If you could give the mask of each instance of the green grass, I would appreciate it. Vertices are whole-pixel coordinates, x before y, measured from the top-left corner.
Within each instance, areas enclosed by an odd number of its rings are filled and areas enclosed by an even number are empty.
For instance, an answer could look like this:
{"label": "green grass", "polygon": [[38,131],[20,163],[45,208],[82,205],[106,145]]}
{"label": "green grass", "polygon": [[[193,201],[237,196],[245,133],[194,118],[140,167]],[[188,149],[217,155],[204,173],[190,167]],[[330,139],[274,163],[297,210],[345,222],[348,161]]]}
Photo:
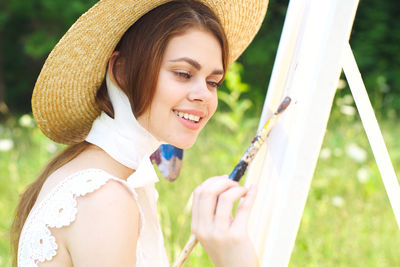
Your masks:
{"label": "green grass", "polygon": [[[25,116],[21,118],[27,118],[29,123],[20,118],[18,121],[12,119],[4,124],[0,124],[0,193],[1,198],[0,205],[0,266],[10,266],[9,231],[19,194],[23,192],[25,187],[34,180],[36,176],[47,161],[61,146],[57,145],[43,136],[39,129],[35,128],[30,117]],[[12,144],[13,147],[7,151],[1,150],[6,148],[4,143]]]}
{"label": "green grass", "polygon": [[[334,119],[330,121],[323,147],[323,152],[318,163],[289,266],[400,266],[400,258],[397,251],[400,243],[400,234],[384,188],[367,140],[358,118],[354,116],[339,116],[334,112]],[[159,192],[159,212],[164,232],[166,248],[172,263],[190,235],[190,206],[188,202],[192,190],[205,179],[211,176],[229,173],[245,149],[254,134],[256,125],[251,122],[234,135],[214,119],[201,134],[195,146],[185,152],[181,177],[176,181],[171,183],[163,179],[157,185]],[[14,147],[8,151],[0,151],[0,266],[10,266],[8,231],[18,196],[35,177],[48,159],[61,148],[43,136],[38,129],[28,123],[25,116],[25,120],[11,121],[0,126],[0,142],[5,139],[12,140]],[[400,131],[400,126],[384,120],[381,125],[395,169],[400,165],[400,141],[397,136]],[[213,266],[201,247],[198,245],[190,257],[186,266]],[[349,147],[356,151],[355,156],[349,156]]]}
{"label": "green grass", "polygon": [[[321,156],[317,165],[301,224],[289,266],[400,266],[400,258],[398,252],[398,247],[400,243],[400,233],[379,172],[374,159],[361,123],[357,119],[351,123],[334,121],[330,122],[323,146],[325,157]],[[400,126],[387,121],[380,124],[394,166],[397,170],[397,177],[400,177],[399,169],[400,157],[400,140],[396,137],[400,130]],[[347,148],[357,146],[365,153],[365,158],[348,155]]]}

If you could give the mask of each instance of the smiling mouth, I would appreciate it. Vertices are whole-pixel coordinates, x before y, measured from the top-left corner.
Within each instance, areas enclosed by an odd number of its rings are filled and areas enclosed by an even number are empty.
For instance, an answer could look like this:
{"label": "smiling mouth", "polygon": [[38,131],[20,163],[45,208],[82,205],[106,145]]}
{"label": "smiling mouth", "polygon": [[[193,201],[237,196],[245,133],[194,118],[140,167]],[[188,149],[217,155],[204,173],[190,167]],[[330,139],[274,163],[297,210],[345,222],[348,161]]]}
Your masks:
{"label": "smiling mouth", "polygon": [[173,110],[173,111],[176,115],[177,116],[184,119],[195,123],[199,123],[202,119],[202,117],[187,113],[178,111],[177,110]]}

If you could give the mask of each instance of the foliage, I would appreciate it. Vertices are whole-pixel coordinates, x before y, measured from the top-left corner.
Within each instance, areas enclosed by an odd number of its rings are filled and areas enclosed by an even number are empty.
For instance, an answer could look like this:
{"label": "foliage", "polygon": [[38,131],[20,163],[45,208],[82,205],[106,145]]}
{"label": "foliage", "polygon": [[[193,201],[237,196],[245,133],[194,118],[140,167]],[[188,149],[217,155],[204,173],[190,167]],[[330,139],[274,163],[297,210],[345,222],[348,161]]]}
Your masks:
{"label": "foliage", "polygon": [[289,0],[270,0],[268,6],[266,17],[259,32],[255,37],[253,41],[238,60],[244,65],[243,80],[251,86],[252,90],[245,94],[247,96],[253,101],[255,113],[259,114],[263,105],[270,75],[271,75],[281,33]]}
{"label": "foliage", "polygon": [[[361,266],[400,266],[397,245],[400,241],[400,235],[378,171],[357,114],[347,115],[341,114],[349,118],[342,121],[332,119],[329,124],[327,133],[309,195],[291,260],[290,266],[352,266],[356,263]],[[237,134],[248,134],[241,144],[225,137],[234,134],[216,120],[212,120],[200,136],[195,146],[185,151],[183,168],[179,179],[172,183],[162,179],[157,185],[159,192],[159,212],[162,223],[167,251],[171,260],[177,256],[190,234],[190,195],[194,188],[208,177],[229,172],[254,133],[254,129],[239,128]],[[8,231],[18,196],[35,177],[46,161],[62,148],[43,136],[33,123],[31,115],[25,115],[0,127],[0,194],[2,198],[0,205],[0,266],[10,267],[8,239]],[[400,127],[384,120],[382,126],[394,166],[400,166],[400,141],[397,137]],[[202,247],[198,245],[186,264],[190,266],[212,266]],[[350,102],[344,99],[339,95],[335,102],[335,107]],[[230,152],[226,147],[237,147],[237,155]]]}
{"label": "foliage", "polygon": [[222,150],[216,153],[219,155],[219,161],[223,161],[225,163],[226,158],[225,153],[229,153],[237,156],[225,164],[233,167],[239,159],[238,157],[243,153],[245,148],[241,146],[249,145],[251,138],[255,135],[258,119],[252,115],[252,112],[249,112],[254,103],[243,94],[250,90],[249,85],[243,82],[241,76],[243,72],[243,66],[237,62],[231,65],[227,72],[224,85],[218,92],[219,104],[219,109],[214,116],[213,120],[217,123],[220,130],[225,132],[225,134],[216,136],[215,137],[214,141],[221,146]]}
{"label": "foliage", "polygon": [[[0,46],[0,71],[4,72],[4,82],[6,86],[6,100],[12,110],[26,112],[30,110],[30,99],[32,88],[47,55],[58,40],[81,14],[96,2],[96,0],[32,0],[28,1],[14,0],[1,0],[0,5],[0,39],[4,44],[2,50]],[[400,112],[400,77],[398,73],[400,65],[400,23],[396,16],[400,11],[400,7],[396,0],[381,1],[367,0],[361,0],[358,10],[351,38],[351,44],[371,97],[376,110],[381,111],[385,114],[393,110]],[[261,29],[250,46],[239,59],[243,66],[243,80],[253,88],[243,94],[253,100],[252,108],[253,114],[260,114],[269,77],[271,73],[288,3],[288,0],[270,0],[266,18]]]}
{"label": "foliage", "polygon": [[[351,97],[348,91],[343,97],[339,96],[335,99],[336,112],[340,112],[342,120],[331,117],[323,146],[314,176],[297,238],[289,266],[389,266],[396,266],[400,265],[397,248],[400,241],[400,233],[375,161],[359,117],[348,109],[339,109],[344,105],[349,107],[353,106]],[[390,121],[380,121],[384,136],[394,167],[399,166],[400,160],[400,155],[399,151],[400,143],[395,134],[400,130],[399,125],[394,126]],[[397,167],[397,177],[400,177],[399,169]]]}
{"label": "foliage", "polygon": [[400,12],[400,6],[397,1],[385,1],[361,0],[350,42],[352,46],[365,83],[369,91],[370,96],[376,110],[385,112],[389,112],[392,108],[399,112],[400,110],[400,76],[398,75],[400,68],[400,21],[396,18]]}
{"label": "foliage", "polygon": [[1,197],[0,208],[0,266],[11,266],[9,244],[9,228],[11,224],[18,198],[28,184],[32,182],[41,169],[51,156],[53,156],[61,147],[43,136],[40,130],[36,127],[31,115],[26,114],[18,118],[12,118],[4,124],[0,124],[0,193]]}
{"label": "foliage", "polygon": [[222,110],[216,114],[216,120],[225,126],[233,132],[237,131],[241,125],[241,123],[254,123],[254,120],[245,120],[245,116],[247,111],[252,107],[253,103],[247,98],[240,97],[245,93],[249,91],[249,85],[242,82],[241,73],[243,73],[243,67],[240,63],[236,62],[229,67],[226,75],[225,82],[225,90],[220,90],[218,93],[218,97],[221,105],[221,101],[223,105]]}
{"label": "foliage", "polygon": [[[355,266],[400,266],[397,250],[400,235],[375,163],[354,106],[354,102],[345,83],[341,80],[341,85],[336,97],[327,132],[292,256],[290,266]],[[236,64],[232,65],[227,73],[225,86],[219,91],[220,109],[201,134],[196,145],[185,152],[184,163],[180,179],[173,183],[163,180],[156,185],[160,193],[159,210],[164,232],[166,245],[171,259],[176,258],[190,234],[190,195],[194,188],[208,177],[230,172],[255,133],[257,121],[264,99],[267,78],[271,72],[287,4],[285,0],[271,0],[267,17],[262,28],[253,43]],[[0,2],[0,39],[4,48],[0,52],[3,62],[4,77],[7,90],[7,100],[13,110],[28,110],[31,90],[46,56],[56,42],[79,15],[96,1],[70,0],[36,0],[26,1],[4,0]],[[386,1],[361,0],[352,36],[351,43],[379,118],[385,118],[381,124],[395,167],[400,165],[400,142],[397,137],[400,126],[392,123],[400,109],[399,43],[400,33],[397,17],[399,6],[394,0]],[[30,115],[24,115],[0,124],[0,193],[3,199],[0,203],[0,266],[10,266],[8,240],[8,231],[18,196],[35,177],[47,160],[62,148],[44,137],[36,127]],[[188,266],[211,266],[210,260],[199,245],[189,259]]]}
{"label": "foliage", "polygon": [[[400,240],[400,235],[377,168],[349,91],[342,80],[335,100],[331,118],[312,184],[294,249],[289,266],[354,266],[354,262],[363,266],[396,266],[400,264],[396,246]],[[247,146],[255,132],[256,122],[257,118],[250,115],[240,116],[235,113],[246,101],[242,94],[250,88],[240,79],[241,65],[235,63],[228,72],[225,91],[219,92],[221,102],[220,109],[200,135],[195,147],[185,151],[183,168],[179,179],[172,183],[163,179],[156,185],[159,192],[159,213],[163,229],[167,251],[171,261],[176,258],[190,235],[190,196],[195,187],[208,177],[230,172]],[[10,266],[8,231],[18,196],[29,183],[33,181],[41,168],[49,158],[62,148],[43,136],[30,115],[26,114],[0,125],[0,193],[2,197],[0,204],[0,266]],[[381,124],[394,166],[400,166],[400,142],[397,137],[400,127],[386,120]],[[187,266],[213,266],[201,246],[197,246],[188,261]],[[228,123],[224,122],[225,117],[231,118]]]}
{"label": "foliage", "polygon": [[[360,0],[350,42],[352,47],[375,110],[385,115],[394,111],[400,113],[400,75],[398,75],[400,68],[400,21],[396,18],[400,12],[400,6],[396,0],[383,1],[367,0]],[[260,31],[250,46],[238,60],[244,65],[244,81],[250,85],[252,90],[249,94],[251,98],[256,104],[255,106],[257,110],[261,109],[269,75],[270,77],[286,10],[288,0],[270,0],[267,16]]]}
{"label": "foliage", "polygon": [[49,0],[32,0],[28,1],[12,0],[2,0],[0,6],[0,40],[5,43],[0,46],[0,71],[4,71],[4,81],[0,81],[0,83],[4,82],[6,89],[6,101],[12,110],[25,112],[30,110],[30,100],[31,94],[34,84],[46,57],[57,42],[72,24],[80,15],[97,1],[93,0],[59,0],[55,1]]}

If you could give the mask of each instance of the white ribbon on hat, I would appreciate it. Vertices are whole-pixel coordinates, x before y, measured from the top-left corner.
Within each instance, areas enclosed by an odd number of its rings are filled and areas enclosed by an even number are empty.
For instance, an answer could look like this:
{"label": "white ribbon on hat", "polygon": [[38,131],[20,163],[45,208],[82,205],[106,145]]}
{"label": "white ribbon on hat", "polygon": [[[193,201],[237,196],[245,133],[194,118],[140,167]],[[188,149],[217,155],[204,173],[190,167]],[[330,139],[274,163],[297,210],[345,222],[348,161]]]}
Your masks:
{"label": "white ribbon on hat", "polygon": [[85,140],[90,143],[96,145],[102,149],[114,159],[120,163],[130,168],[136,170],[127,180],[132,187],[143,187],[151,183],[155,183],[159,180],[151,162],[149,156],[162,144],[144,128],[139,123],[133,114],[129,100],[123,91],[114,84],[107,72],[106,81],[108,92],[114,111],[114,119],[110,117],[104,112],[93,122],[91,130]]}

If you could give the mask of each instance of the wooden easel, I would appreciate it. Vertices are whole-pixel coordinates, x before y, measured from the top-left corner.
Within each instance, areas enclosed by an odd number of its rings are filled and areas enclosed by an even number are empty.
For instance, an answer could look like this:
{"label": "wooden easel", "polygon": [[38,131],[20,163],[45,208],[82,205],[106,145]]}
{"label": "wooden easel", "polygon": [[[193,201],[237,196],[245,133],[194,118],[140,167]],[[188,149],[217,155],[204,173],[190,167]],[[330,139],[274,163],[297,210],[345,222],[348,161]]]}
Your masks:
{"label": "wooden easel", "polygon": [[246,184],[258,183],[259,190],[249,227],[263,266],[276,267],[287,266],[301,219],[329,117],[340,74],[343,68],[379,168],[397,222],[400,228],[400,188],[377,122],[349,44],[349,39],[359,0],[291,0],[289,5],[269,87],[260,122],[261,127],[283,98],[288,95],[294,100],[273,130],[266,144],[253,162],[246,179]]}

